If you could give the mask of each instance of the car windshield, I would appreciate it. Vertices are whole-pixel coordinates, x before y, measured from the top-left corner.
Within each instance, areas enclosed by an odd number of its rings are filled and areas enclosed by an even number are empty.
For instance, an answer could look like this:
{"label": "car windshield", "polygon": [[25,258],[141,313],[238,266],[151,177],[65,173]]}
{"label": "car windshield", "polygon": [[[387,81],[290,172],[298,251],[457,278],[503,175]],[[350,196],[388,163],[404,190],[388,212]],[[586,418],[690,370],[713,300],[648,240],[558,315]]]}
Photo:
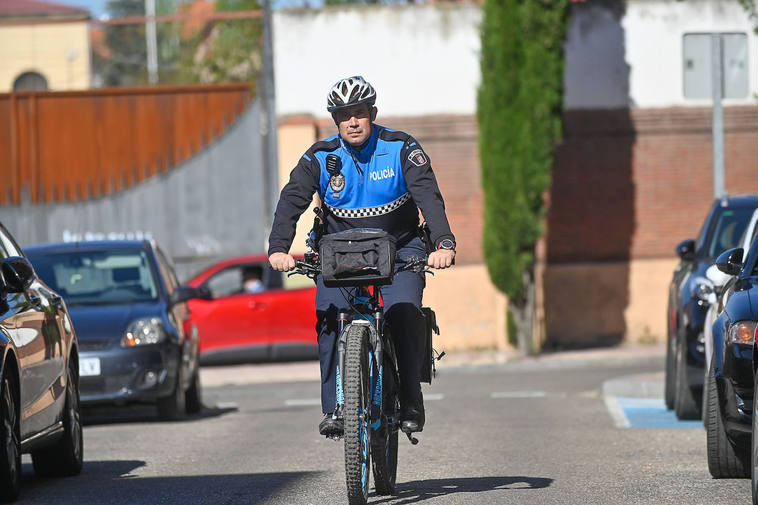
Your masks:
{"label": "car windshield", "polygon": [[705,244],[705,257],[713,259],[717,257],[720,253],[728,249],[740,246],[740,240],[743,235],[753,213],[753,208],[726,208],[721,209],[712,226],[709,235]]}
{"label": "car windshield", "polygon": [[147,301],[154,301],[157,297],[156,283],[146,255],[144,251],[109,250],[111,251],[81,251],[61,253],[28,254],[37,273],[45,283],[60,294],[69,305],[133,303]]}

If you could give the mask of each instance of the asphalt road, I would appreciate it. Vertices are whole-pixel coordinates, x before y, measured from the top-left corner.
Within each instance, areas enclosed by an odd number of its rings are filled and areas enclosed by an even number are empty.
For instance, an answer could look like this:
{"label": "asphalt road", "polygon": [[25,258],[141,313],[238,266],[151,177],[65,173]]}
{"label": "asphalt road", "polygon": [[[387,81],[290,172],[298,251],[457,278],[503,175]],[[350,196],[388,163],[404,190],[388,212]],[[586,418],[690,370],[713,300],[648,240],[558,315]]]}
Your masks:
{"label": "asphalt road", "polygon": [[[645,428],[626,427],[611,410],[602,385],[633,383],[642,376],[650,383],[661,380],[662,355],[581,358],[443,368],[432,386],[426,386],[427,426],[415,447],[401,437],[397,497],[381,497],[371,494],[369,502],[389,505],[422,504],[663,504],[725,504],[750,503],[749,480],[713,480],[707,471],[704,429],[696,423],[665,422]],[[214,386],[204,388],[204,414],[182,422],[159,422],[152,409],[141,407],[114,411],[85,411],[85,465],[81,476],[59,480],[35,478],[27,455],[25,459],[21,503],[103,505],[114,504],[282,504],[346,504],[342,445],[316,434],[320,415],[317,381],[284,382],[262,382],[222,385],[219,374],[240,378],[239,368],[214,369]],[[281,370],[302,370],[304,365],[295,364],[276,367]],[[639,396],[656,396],[647,391]]]}

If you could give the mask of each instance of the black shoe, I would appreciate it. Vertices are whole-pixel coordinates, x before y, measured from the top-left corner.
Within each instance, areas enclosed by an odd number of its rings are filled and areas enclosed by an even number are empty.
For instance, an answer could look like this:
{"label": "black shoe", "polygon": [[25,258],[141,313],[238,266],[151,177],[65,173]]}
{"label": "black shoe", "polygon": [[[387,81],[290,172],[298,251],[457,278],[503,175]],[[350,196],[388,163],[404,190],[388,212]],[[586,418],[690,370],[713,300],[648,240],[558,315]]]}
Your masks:
{"label": "black shoe", "polygon": [[401,414],[401,430],[405,433],[422,432],[425,422],[425,415],[422,406],[422,410],[414,409],[409,409]]}
{"label": "black shoe", "polygon": [[326,413],[319,425],[319,434],[326,436],[342,436],[344,432],[344,424],[341,416],[335,416],[331,413]]}

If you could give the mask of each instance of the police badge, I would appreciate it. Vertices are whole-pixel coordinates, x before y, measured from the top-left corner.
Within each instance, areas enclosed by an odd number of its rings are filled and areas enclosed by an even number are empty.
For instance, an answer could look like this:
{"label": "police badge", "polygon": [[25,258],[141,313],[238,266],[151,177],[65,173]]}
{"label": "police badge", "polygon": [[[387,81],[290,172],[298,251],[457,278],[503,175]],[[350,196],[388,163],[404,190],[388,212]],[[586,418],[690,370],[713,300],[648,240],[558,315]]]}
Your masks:
{"label": "police badge", "polygon": [[338,198],[342,190],[345,186],[345,177],[340,173],[331,176],[329,184],[333,192],[333,197]]}

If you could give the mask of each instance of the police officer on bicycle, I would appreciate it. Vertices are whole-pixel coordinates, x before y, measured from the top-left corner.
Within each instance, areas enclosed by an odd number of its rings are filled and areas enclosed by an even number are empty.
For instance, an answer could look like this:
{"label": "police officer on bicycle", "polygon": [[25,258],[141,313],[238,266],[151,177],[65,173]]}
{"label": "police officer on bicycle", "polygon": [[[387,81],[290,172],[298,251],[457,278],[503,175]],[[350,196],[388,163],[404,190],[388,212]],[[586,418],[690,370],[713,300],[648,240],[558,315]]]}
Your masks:
{"label": "police officer on bicycle", "polygon": [[[455,256],[455,239],[446,217],[444,203],[429,158],[417,141],[406,133],[389,129],[373,123],[377,114],[375,89],[359,75],[339,80],[327,94],[327,107],[338,129],[338,134],[312,145],[297,163],[280,195],[269,240],[269,261],[273,269],[284,272],[295,268],[295,260],[288,252],[293,240],[299,216],[308,208],[315,192],[321,198],[327,234],[357,228],[376,228],[384,230],[396,237],[398,257],[423,256],[428,252],[419,234],[419,208],[429,227],[433,251],[428,255],[428,265],[433,268],[450,268]],[[385,317],[395,344],[401,381],[401,429],[407,433],[422,431],[425,419],[420,382],[424,345],[424,318],[420,310],[425,279],[423,273],[400,271],[391,284],[381,288]],[[326,288],[319,275],[317,279],[316,310],[321,379],[321,400],[324,417],[318,428],[322,435],[333,436],[343,434],[343,420],[336,411],[337,313],[347,309],[347,303],[339,288]]]}

